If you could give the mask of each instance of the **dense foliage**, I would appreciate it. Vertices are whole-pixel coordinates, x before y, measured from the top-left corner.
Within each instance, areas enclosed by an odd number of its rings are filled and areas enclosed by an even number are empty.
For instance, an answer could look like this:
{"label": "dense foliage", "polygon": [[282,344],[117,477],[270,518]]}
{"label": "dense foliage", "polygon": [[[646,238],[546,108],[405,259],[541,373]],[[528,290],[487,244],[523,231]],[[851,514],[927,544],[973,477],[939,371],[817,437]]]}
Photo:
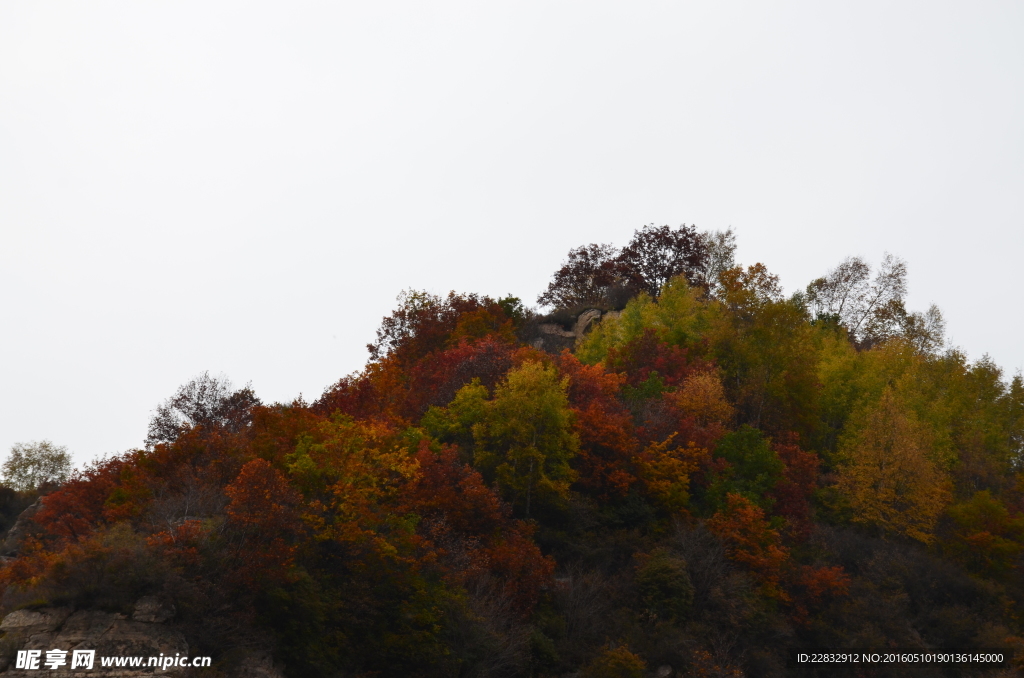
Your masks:
{"label": "dense foliage", "polygon": [[644,228],[622,252],[597,244],[574,250],[541,299],[552,306],[611,308],[618,289],[630,291],[621,313],[607,313],[574,352],[544,353],[530,343],[539,320],[515,298],[407,293],[379,330],[365,370],[337,381],[317,401],[270,405],[205,374],[158,409],[146,448],[96,462],[46,496],[18,556],[1,570],[4,610],[55,602],[122,610],[144,593],[174,601],[178,624],[198,651],[216,656],[223,671],[248,648],[269,647],[291,676],[557,676],[576,671],[589,676],[639,676],[667,664],[682,676],[785,676],[787,648],[999,648],[1011,655],[1024,644],[1024,579],[1024,387],[1020,375],[1008,380],[988,358],[971,363],[959,350],[943,348],[940,314],[905,310],[906,267],[889,257],[873,282],[864,262],[849,260],[789,299],[765,266],[733,267],[731,235],[665,229]]}

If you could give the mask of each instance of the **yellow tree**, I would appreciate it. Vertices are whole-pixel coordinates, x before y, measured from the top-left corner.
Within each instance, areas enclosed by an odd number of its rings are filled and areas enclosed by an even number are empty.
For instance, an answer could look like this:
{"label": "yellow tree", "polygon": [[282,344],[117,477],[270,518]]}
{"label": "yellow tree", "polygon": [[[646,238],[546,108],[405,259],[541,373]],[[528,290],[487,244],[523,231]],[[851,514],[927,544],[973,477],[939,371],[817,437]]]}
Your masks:
{"label": "yellow tree", "polygon": [[838,487],[847,497],[854,512],[854,521],[875,525],[886,531],[929,543],[933,540],[933,531],[938,517],[951,500],[950,482],[947,475],[937,462],[933,437],[926,426],[922,425],[911,410],[891,388],[886,387],[875,404],[866,408],[853,418],[840,445],[840,455],[844,462],[840,470]]}
{"label": "yellow tree", "polygon": [[633,460],[648,496],[660,508],[672,513],[685,512],[690,500],[690,476],[710,461],[710,454],[706,449],[697,447],[693,444],[682,446],[675,444],[675,433],[667,439],[659,443],[652,443],[642,452],[636,455]]}
{"label": "yellow tree", "polygon": [[488,404],[482,421],[472,427],[476,441],[475,464],[496,481],[506,495],[510,495],[513,507],[523,500],[527,517],[535,495],[545,500],[565,495],[574,476],[568,460],[578,451],[578,438],[572,431],[572,413],[566,392],[568,384],[567,379],[560,379],[556,369],[537,362],[526,362],[520,367],[510,371],[505,381],[496,387],[493,399]]}

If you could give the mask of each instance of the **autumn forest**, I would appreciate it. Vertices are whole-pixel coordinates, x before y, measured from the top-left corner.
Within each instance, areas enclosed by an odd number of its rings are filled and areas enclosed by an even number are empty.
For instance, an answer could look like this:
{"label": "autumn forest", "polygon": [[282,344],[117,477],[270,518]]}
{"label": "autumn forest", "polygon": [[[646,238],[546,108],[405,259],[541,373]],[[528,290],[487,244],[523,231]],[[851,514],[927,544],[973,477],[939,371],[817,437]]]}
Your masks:
{"label": "autumn forest", "polygon": [[[1024,384],[985,358],[971,358],[947,343],[940,310],[906,308],[909,272],[900,257],[887,255],[875,268],[858,257],[823,264],[820,277],[789,296],[766,265],[737,266],[733,232],[647,226],[621,246],[590,244],[573,249],[537,299],[404,291],[373,337],[365,369],[335,381],[313,402],[268,403],[219,377],[201,374],[158,406],[140,448],[94,462],[60,484],[2,494],[0,516],[6,529],[41,496],[23,537],[0,568],[1,612],[52,605],[119,611],[146,594],[174,603],[174,623],[197,653],[215,657],[203,676],[229,675],[241,656],[266,648],[286,676],[614,677],[844,675],[792,667],[789,653],[800,648],[998,649],[1009,657],[1024,656]],[[1018,675],[1012,659],[994,670],[910,666],[850,675]]]}

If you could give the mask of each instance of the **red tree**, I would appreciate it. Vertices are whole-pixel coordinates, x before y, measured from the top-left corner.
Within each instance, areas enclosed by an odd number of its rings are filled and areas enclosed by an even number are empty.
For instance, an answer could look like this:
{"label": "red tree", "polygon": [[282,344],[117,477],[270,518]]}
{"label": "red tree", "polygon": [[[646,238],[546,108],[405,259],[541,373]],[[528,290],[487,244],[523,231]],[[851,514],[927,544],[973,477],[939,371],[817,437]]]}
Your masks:
{"label": "red tree", "polygon": [[815,454],[802,450],[797,443],[798,437],[795,433],[791,433],[780,442],[774,442],[773,448],[785,465],[783,476],[772,491],[772,495],[775,500],[774,512],[787,519],[788,535],[795,540],[802,541],[809,537],[813,527],[811,516],[811,498],[818,484],[820,460]]}

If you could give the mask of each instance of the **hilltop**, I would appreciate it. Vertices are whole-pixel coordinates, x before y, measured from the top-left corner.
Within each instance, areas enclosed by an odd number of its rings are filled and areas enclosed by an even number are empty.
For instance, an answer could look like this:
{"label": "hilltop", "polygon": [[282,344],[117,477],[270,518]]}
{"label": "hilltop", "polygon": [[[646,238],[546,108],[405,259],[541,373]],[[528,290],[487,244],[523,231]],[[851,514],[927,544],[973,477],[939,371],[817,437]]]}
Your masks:
{"label": "hilltop", "polygon": [[[533,308],[513,297],[407,291],[381,323],[363,370],[335,381],[316,401],[266,404],[252,391],[202,374],[158,407],[145,446],[93,464],[42,496],[5,544],[0,613],[105,614],[143,628],[139,604],[165,611],[158,632],[215,662],[195,675],[243,675],[258,657],[262,672],[290,676],[793,676],[786,651],[801,648],[998,649],[1013,657],[1022,647],[1024,523],[1024,383],[986,359],[972,361],[945,342],[941,312],[906,309],[907,266],[890,256],[876,270],[851,257],[788,298],[766,265],[736,266],[732,233],[644,227],[624,248],[593,244],[574,249]],[[5,666],[27,640],[9,632],[0,647]],[[871,675],[945,675],[935,667],[902,667]],[[5,505],[22,509],[36,498],[12,492]]]}

